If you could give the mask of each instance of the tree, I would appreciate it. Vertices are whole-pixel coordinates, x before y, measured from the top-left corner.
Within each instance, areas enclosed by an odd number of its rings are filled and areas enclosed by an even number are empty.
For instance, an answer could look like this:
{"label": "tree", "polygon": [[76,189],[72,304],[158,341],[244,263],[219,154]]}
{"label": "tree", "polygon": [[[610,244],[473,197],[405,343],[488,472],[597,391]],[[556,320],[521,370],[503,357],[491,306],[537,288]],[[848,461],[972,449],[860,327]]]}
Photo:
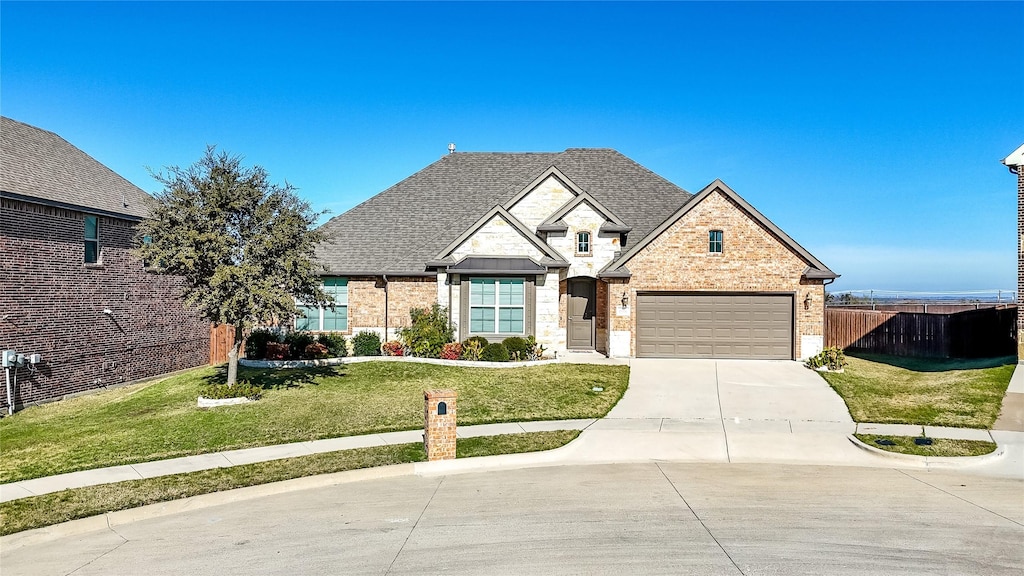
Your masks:
{"label": "tree", "polygon": [[234,385],[237,378],[237,361],[243,336],[256,325],[289,321],[297,314],[296,299],[306,303],[329,304],[329,296],[323,291],[314,259],[314,246],[325,238],[314,226],[319,214],[296,195],[294,186],[271,184],[267,173],[262,167],[243,168],[240,157],[217,151],[211,145],[200,160],[188,168],[167,167],[168,174],[151,173],[165,188],[155,196],[149,215],[138,227],[138,257],[155,265],[160,272],[184,278],[184,302],[196,307],[206,319],[216,323],[227,323],[235,326],[235,341],[229,353],[227,385]]}

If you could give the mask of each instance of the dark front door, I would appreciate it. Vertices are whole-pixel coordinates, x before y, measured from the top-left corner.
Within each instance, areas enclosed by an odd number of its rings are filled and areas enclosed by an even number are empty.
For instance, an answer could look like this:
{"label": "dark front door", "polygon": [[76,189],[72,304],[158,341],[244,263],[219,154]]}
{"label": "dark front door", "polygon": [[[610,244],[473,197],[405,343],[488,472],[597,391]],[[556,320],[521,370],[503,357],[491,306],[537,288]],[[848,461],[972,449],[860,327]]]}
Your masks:
{"label": "dark front door", "polygon": [[596,313],[596,280],[589,278],[568,279],[568,349],[595,349]]}

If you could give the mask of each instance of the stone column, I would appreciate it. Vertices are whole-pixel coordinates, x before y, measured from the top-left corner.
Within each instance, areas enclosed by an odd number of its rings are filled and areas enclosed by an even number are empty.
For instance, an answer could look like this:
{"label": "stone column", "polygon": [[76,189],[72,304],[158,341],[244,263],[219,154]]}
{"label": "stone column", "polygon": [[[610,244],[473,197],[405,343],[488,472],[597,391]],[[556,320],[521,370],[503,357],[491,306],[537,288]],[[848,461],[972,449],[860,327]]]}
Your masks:
{"label": "stone column", "polygon": [[456,458],[456,392],[452,390],[425,390],[424,395],[424,412],[425,422],[423,440],[428,461],[452,459]]}

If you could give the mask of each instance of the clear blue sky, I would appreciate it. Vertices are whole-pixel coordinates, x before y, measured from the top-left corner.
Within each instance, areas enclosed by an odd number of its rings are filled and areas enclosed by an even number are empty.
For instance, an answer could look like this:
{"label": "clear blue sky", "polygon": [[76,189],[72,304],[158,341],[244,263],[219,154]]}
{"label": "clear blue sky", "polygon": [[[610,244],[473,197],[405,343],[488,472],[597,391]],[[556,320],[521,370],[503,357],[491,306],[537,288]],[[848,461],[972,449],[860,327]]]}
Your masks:
{"label": "clear blue sky", "polygon": [[274,180],[292,182],[314,207],[340,213],[434,161],[455,141],[460,151],[558,151],[570,147],[612,147],[692,192],[719,177],[842,276],[832,289],[965,290],[1016,287],[1015,178],[998,162],[1024,142],[1024,3],[466,3],[21,3],[4,0],[0,7],[0,113],[58,133],[147,191],[159,188],[145,168],[192,164],[211,143],[265,167]]}

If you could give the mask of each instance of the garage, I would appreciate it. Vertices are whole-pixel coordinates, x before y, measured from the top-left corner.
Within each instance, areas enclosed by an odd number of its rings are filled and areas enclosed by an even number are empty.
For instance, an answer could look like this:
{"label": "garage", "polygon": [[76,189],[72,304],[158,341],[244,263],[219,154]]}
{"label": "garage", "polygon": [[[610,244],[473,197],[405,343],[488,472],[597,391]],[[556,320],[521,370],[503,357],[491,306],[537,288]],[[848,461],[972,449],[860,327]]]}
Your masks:
{"label": "garage", "polygon": [[793,359],[793,296],[789,294],[752,294],[718,293],[710,294],[642,293],[637,296],[637,327],[636,352],[638,357]]}

